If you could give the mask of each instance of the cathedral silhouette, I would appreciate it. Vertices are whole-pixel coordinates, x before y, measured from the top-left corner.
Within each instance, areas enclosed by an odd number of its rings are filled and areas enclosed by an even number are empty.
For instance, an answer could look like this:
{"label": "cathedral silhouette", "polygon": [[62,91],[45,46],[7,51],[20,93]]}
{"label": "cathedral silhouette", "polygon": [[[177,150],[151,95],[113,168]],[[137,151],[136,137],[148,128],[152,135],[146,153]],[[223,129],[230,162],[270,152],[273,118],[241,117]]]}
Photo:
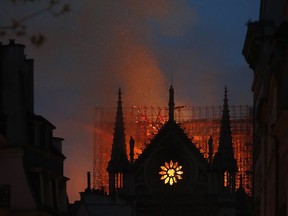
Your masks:
{"label": "cathedral silhouette", "polygon": [[133,215],[202,215],[250,215],[251,211],[251,199],[245,192],[240,179],[240,187],[236,190],[235,183],[235,176],[238,170],[237,164],[234,156],[228,102],[227,89],[225,86],[223,110],[221,124],[218,150],[214,155],[213,148],[213,140],[212,135],[208,141],[209,149],[209,157],[206,159],[180,126],[174,119],[174,89],[170,85],[169,94],[169,119],[154,137],[137,159],[134,159],[134,139],[130,136],[129,147],[129,154],[127,153],[126,146],[121,94],[121,89],[119,89],[118,96],[118,102],[111,156],[107,170],[109,174],[109,196],[113,199],[118,199],[125,200],[131,204],[133,209]]}

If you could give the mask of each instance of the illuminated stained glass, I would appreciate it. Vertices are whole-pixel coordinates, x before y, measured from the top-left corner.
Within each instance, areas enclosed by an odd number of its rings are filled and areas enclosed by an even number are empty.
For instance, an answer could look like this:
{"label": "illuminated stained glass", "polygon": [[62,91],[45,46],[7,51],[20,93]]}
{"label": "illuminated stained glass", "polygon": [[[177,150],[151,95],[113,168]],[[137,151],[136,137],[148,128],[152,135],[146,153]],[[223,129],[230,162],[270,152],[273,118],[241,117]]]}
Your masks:
{"label": "illuminated stained glass", "polygon": [[179,165],[178,162],[176,162],[174,163],[171,159],[169,163],[167,162],[163,163],[165,164],[164,166],[160,166],[161,170],[159,173],[161,175],[160,180],[163,180],[165,184],[170,183],[168,184],[172,185],[178,182],[176,181],[182,179],[181,175],[183,174],[182,168],[183,167]]}

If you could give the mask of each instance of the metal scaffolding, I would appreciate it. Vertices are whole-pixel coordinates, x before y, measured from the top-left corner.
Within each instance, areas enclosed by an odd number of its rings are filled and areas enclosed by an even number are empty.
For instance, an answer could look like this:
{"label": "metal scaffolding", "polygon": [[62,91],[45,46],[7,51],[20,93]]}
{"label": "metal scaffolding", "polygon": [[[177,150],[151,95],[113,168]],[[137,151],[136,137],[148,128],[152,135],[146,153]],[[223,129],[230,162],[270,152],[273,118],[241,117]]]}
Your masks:
{"label": "metal scaffolding", "polygon": [[[187,105],[175,107],[175,119],[182,127],[205,158],[208,158],[208,147],[207,142],[211,134],[214,141],[213,152],[217,152],[222,112],[222,106],[194,107]],[[252,108],[248,106],[243,106],[230,106],[230,116],[233,140],[234,154],[237,161],[238,171],[236,182],[236,186],[239,187],[240,181],[240,176],[242,176],[243,186],[248,194],[252,194],[252,147],[253,135]],[[152,106],[150,107],[142,106],[123,107],[125,122],[126,141],[132,135],[135,141],[135,153],[140,155],[142,151],[162,126],[168,119],[168,107]],[[94,188],[108,188],[108,174],[106,170],[108,162],[110,158],[113,135],[113,130],[115,119],[116,108],[95,107],[94,143],[93,176],[93,184]]]}

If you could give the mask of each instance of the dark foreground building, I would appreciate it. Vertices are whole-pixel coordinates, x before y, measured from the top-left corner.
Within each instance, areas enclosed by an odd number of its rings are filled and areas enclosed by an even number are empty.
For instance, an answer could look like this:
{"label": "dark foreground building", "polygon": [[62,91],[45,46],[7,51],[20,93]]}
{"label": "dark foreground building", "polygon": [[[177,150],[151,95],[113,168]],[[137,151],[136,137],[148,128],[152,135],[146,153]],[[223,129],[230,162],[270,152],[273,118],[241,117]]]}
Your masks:
{"label": "dark foreground building", "polygon": [[255,130],[254,147],[254,215],[284,216],[288,215],[288,118],[288,16],[288,0],[261,0],[259,21],[249,22],[245,42],[243,49],[243,54],[247,62],[254,73],[254,78],[252,86],[252,90],[254,95],[254,115],[255,116],[254,125]]}
{"label": "dark foreground building", "polygon": [[34,114],[33,65],[33,60],[26,58],[24,52],[25,46],[10,40],[10,44],[4,45],[0,44],[0,216],[7,216],[30,215],[40,216],[65,215],[67,206],[66,185],[67,178],[63,176],[63,162],[66,158],[62,153],[62,138],[53,137],[53,131],[55,127],[43,117]]}
{"label": "dark foreground building", "polygon": [[[130,137],[128,153],[126,147],[122,106],[121,92],[119,89],[118,98],[118,103],[111,156],[107,170],[109,174],[109,195],[102,194],[102,200],[107,199],[106,203],[109,209],[118,205],[118,214],[112,215],[125,215],[120,213],[128,205],[131,209],[126,209],[130,215],[144,216],[145,215],[177,215],[181,216],[186,215],[208,216],[213,215],[227,215],[231,216],[235,215],[251,215],[251,198],[247,196],[241,182],[239,188],[236,190],[235,181],[235,176],[238,170],[236,161],[234,157],[227,94],[227,90],[225,87],[225,92],[218,151],[215,154],[212,149],[214,144],[212,136],[208,141],[210,151],[208,159],[204,158],[195,145],[180,126],[174,119],[174,90],[171,85],[169,92],[169,120],[163,126],[150,142],[139,157],[135,160],[134,149],[134,139]],[[90,183],[85,192],[81,193],[81,201],[77,203],[78,207],[78,212],[74,211],[75,215],[96,215],[98,204],[98,209],[103,211],[103,205],[99,207],[100,200],[92,202],[92,198],[100,197],[99,191],[94,191],[90,189]],[[75,210],[77,205],[73,205]]]}

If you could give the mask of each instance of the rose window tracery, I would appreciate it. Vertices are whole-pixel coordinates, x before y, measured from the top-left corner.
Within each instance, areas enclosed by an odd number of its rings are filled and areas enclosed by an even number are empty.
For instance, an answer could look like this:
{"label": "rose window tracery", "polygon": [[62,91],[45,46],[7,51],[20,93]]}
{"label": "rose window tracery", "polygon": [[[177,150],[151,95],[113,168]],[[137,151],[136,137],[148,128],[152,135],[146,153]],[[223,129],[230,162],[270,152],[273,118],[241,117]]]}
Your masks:
{"label": "rose window tracery", "polygon": [[182,173],[183,175],[182,166],[179,165],[178,162],[176,162],[174,163],[171,159],[169,163],[167,162],[164,163],[164,166],[160,166],[161,170],[159,173],[161,175],[160,180],[163,180],[165,184],[170,183],[168,184],[172,185],[178,182],[177,181],[182,179],[182,175],[181,177]]}

